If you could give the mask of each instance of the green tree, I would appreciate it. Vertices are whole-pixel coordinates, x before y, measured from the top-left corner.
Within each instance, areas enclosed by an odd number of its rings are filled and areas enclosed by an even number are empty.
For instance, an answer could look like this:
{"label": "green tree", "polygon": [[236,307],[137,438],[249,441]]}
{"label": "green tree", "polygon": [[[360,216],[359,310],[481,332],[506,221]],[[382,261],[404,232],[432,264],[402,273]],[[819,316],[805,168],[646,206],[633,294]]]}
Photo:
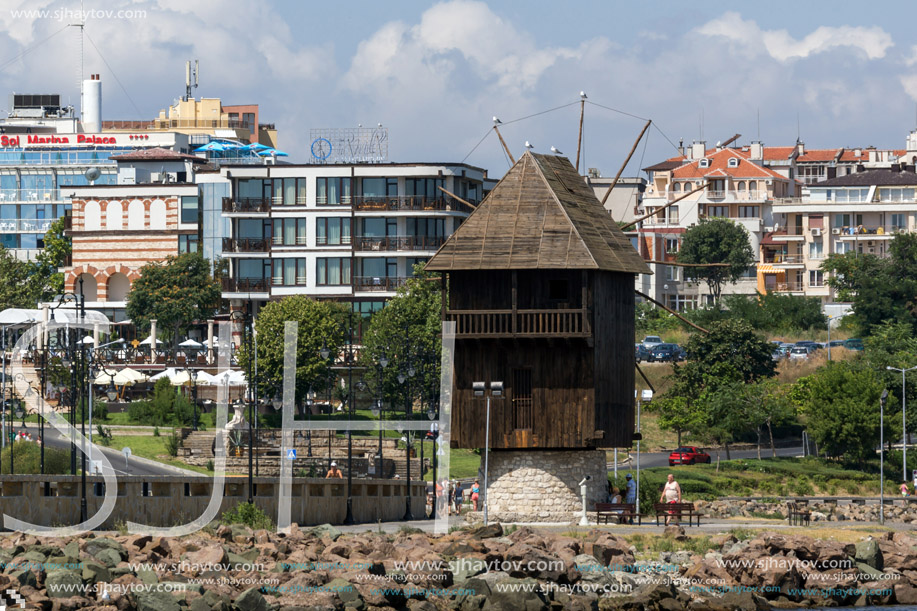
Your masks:
{"label": "green tree", "polygon": [[221,295],[219,283],[211,276],[209,262],[197,253],[186,253],[170,257],[164,263],[149,263],[140,269],[141,277],[135,280],[127,297],[126,312],[139,329],[150,329],[150,320],[156,319],[163,329],[174,328],[176,336],[180,328],[190,326],[193,321],[207,319],[216,312]]}
{"label": "green tree", "polygon": [[[40,456],[41,448],[39,443],[26,441],[19,441],[12,446],[13,456],[13,466],[15,474],[40,474]],[[45,474],[69,474],[70,456],[68,451],[45,447]],[[0,474],[10,474],[10,455],[11,447],[9,443],[0,453]]]}
{"label": "green tree", "polygon": [[705,327],[716,320],[737,319],[745,320],[758,330],[773,333],[789,333],[797,331],[827,328],[827,320],[821,309],[821,302],[819,298],[794,295],[787,295],[770,292],[753,296],[741,295],[724,295],[721,300],[722,310],[717,306],[689,311],[687,315],[691,321],[700,326]]}
{"label": "green tree", "polygon": [[72,243],[70,238],[65,235],[66,223],[66,217],[62,217],[51,224],[44,237],[44,248],[39,253],[33,265],[33,272],[32,281],[35,286],[35,291],[40,294],[42,300],[47,300],[64,292],[64,275],[57,270],[66,265],[72,253]]}
{"label": "green tree", "polygon": [[[415,274],[382,309],[373,315],[363,338],[364,346],[363,357],[368,368],[367,376],[378,385],[376,365],[383,354],[390,362],[383,372],[383,396],[397,405],[405,405],[407,400],[408,384],[412,395],[428,402],[436,399],[439,393],[441,346],[441,299],[439,282],[431,281],[432,275],[422,270],[422,263],[415,267]],[[416,375],[404,384],[398,382],[398,375],[407,376],[412,367]]]}
{"label": "green tree", "polygon": [[729,406],[733,399],[733,385],[747,384],[776,375],[776,365],[771,356],[771,345],[756,333],[748,323],[740,320],[724,320],[711,323],[708,334],[694,333],[686,344],[689,360],[682,365],[673,366],[672,386],[665,396],[667,400],[682,400],[686,403],[674,412],[681,420],[664,420],[669,431],[683,427],[695,437],[707,441],[724,444],[729,457],[728,444],[748,426],[745,421],[735,418]]}
{"label": "green tree", "polygon": [[172,386],[169,378],[160,378],[154,385],[152,398],[148,400],[132,401],[129,407],[129,416],[132,421],[151,426],[157,426],[173,425],[180,426],[193,424],[193,407],[190,401],[182,395],[178,388]]}
{"label": "green tree", "polygon": [[[885,387],[896,391],[900,409],[902,375],[900,371],[889,371],[886,367],[893,367],[897,369],[906,369],[917,366],[917,337],[914,337],[911,326],[905,322],[887,322],[874,326],[869,337],[864,342],[863,358],[882,381]],[[913,376],[917,375],[916,371],[905,374],[905,395],[908,406],[912,407],[908,412],[907,430],[913,432],[917,426],[917,380]]]}
{"label": "green tree", "polygon": [[879,258],[874,255],[855,253],[835,254],[828,257],[821,266],[828,276],[828,283],[838,291],[838,299],[852,301],[855,320],[864,336],[876,326],[888,320],[904,322],[917,332],[917,234],[897,234],[889,244],[889,258]]}
{"label": "green tree", "polygon": [[[806,424],[809,433],[823,452],[832,457],[846,456],[847,460],[863,462],[874,455],[879,439],[879,398],[885,386],[873,370],[859,363],[846,361],[834,361],[821,368],[809,378],[807,393]],[[890,440],[895,433],[895,420],[887,413],[885,418],[886,438]],[[887,410],[893,411],[894,397],[890,395]]]}
{"label": "green tree", "polygon": [[736,282],[754,262],[754,254],[749,241],[749,236],[744,227],[726,218],[706,218],[685,232],[677,258],[679,263],[700,264],[724,263],[729,265],[690,268],[688,273],[695,281],[704,281],[708,286],[715,303],[719,303],[723,285]]}
{"label": "green tree", "polygon": [[0,246],[0,292],[0,310],[8,308],[35,308],[40,296],[35,291],[35,286],[31,279],[33,272],[32,266],[27,262],[19,260],[8,250]]}
{"label": "green tree", "polygon": [[682,446],[682,434],[686,432],[697,431],[703,428],[704,422],[704,414],[696,409],[697,403],[689,402],[685,396],[672,396],[668,394],[647,404],[645,410],[659,415],[658,424],[662,429],[674,431],[677,435],[677,445]]}
{"label": "green tree", "polygon": [[[255,322],[258,360],[257,364],[259,392],[263,395],[274,396],[281,392],[283,379],[284,355],[284,322],[289,321],[298,321],[298,334],[296,368],[296,401],[301,403],[310,387],[317,393],[328,390],[327,386],[331,380],[329,365],[331,359],[323,359],[320,354],[324,344],[332,355],[338,355],[347,339],[344,330],[348,323],[348,307],[338,302],[314,300],[299,294],[269,303],[260,311]],[[247,372],[250,359],[249,346],[244,341],[239,352],[241,369]]]}

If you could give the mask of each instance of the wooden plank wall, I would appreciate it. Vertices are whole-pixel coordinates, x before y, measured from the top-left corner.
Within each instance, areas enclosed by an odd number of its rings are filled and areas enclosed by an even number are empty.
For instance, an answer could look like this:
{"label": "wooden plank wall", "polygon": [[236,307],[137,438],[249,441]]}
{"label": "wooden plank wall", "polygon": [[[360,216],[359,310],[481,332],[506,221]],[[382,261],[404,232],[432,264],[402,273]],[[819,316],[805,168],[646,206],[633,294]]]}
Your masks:
{"label": "wooden plank wall", "polygon": [[598,447],[630,447],[635,426],[634,390],[635,386],[634,339],[634,318],[635,298],[633,289],[634,279],[632,274],[605,272],[593,273],[593,294],[596,395],[595,428],[606,432]]}
{"label": "wooden plank wall", "polygon": [[[485,400],[473,397],[471,388],[474,381],[503,381],[506,389],[504,400],[491,400],[491,449],[518,449],[526,447],[569,449],[593,447],[594,417],[592,404],[594,394],[593,351],[585,339],[563,340],[466,340],[457,339],[456,347],[452,426],[452,447],[467,448],[482,448],[485,444]],[[531,434],[516,434],[512,427],[513,368],[532,367],[532,404],[534,423]]]}

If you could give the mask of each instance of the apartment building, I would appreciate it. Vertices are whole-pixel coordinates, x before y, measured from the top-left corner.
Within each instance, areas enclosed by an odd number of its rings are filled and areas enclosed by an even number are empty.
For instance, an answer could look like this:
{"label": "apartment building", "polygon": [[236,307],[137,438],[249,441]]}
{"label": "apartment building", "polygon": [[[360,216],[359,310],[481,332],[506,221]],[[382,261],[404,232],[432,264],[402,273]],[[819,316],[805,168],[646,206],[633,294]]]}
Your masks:
{"label": "apartment building", "polygon": [[473,208],[441,191],[440,186],[475,207],[484,196],[486,173],[483,169],[463,164],[433,163],[391,163],[387,164],[327,164],[267,166],[221,166],[220,173],[231,182],[231,195],[222,200],[222,215],[230,221],[230,236],[222,240],[222,256],[229,260],[230,277],[223,279],[223,295],[235,310],[252,301],[255,310],[268,301],[296,294],[353,302],[355,310],[367,316],[380,308],[412,274],[414,264],[427,260],[470,213]]}
{"label": "apartment building", "polygon": [[758,267],[758,291],[772,290],[819,297],[826,303],[832,302],[834,296],[820,268],[826,256],[832,253],[854,252],[887,257],[889,243],[896,233],[917,231],[917,175],[913,164],[894,163],[888,168],[865,170],[810,185],[802,197],[775,201],[773,209],[775,229],[761,244],[761,263]]}
{"label": "apartment building", "polygon": [[[689,158],[671,160],[646,168],[649,178],[642,204],[641,214],[651,214],[658,209],[658,213],[641,222],[638,234],[638,250],[653,268],[654,274],[640,276],[637,288],[675,311],[705,305],[711,299],[707,286],[684,277],[685,268],[665,264],[675,262],[684,232],[703,218],[719,217],[732,219],[747,230],[754,251],[758,252],[760,242],[764,237],[765,227],[774,224],[771,213],[773,200],[795,195],[797,186],[794,181],[762,165],[760,153],[755,160],[751,151],[729,148],[706,150],[704,143],[695,143]],[[726,293],[753,293],[756,285],[755,269],[751,267],[741,281],[724,289]],[[663,206],[705,184],[709,184],[708,188],[693,194],[667,208]]]}

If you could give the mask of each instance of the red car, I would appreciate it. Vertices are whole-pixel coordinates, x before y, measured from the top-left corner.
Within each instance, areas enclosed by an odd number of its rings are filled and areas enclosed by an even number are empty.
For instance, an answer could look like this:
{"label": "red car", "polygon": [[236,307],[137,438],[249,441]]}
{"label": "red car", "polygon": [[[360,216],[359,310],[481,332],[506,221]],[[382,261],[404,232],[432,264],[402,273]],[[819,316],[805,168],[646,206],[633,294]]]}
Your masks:
{"label": "red car", "polygon": [[711,456],[700,449],[696,447],[687,446],[685,447],[680,447],[671,452],[668,461],[670,466],[680,464],[711,463]]}

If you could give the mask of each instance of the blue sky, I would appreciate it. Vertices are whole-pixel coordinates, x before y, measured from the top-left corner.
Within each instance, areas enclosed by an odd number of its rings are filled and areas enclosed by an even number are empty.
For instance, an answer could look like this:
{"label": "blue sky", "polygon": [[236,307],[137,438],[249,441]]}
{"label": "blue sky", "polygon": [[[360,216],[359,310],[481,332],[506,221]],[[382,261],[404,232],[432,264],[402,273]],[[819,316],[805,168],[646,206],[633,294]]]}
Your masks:
{"label": "blue sky", "polygon": [[[105,119],[151,118],[183,93],[185,59],[201,61],[201,86],[194,95],[223,98],[225,103],[260,103],[262,122],[274,122],[280,131],[280,145],[296,161],[308,161],[309,129],[384,124],[389,128],[391,161],[466,161],[502,176],[508,164],[490,127],[494,114],[504,120],[503,135],[517,157],[527,139],[542,153],[554,146],[575,157],[579,90],[587,91],[584,165],[613,176],[643,123],[598,105],[653,119],[657,126],[628,169],[628,174],[674,153],[668,140],[689,142],[703,134],[709,145],[741,132],[743,143],[758,137],[769,145],[791,145],[799,132],[808,147],[869,146],[900,148],[917,121],[917,41],[911,31],[917,12],[912,4],[833,2],[562,2],[537,0],[493,2],[388,0],[384,2],[117,0],[105,3],[86,0],[83,9],[144,11],[130,18],[97,14],[86,21],[85,72],[103,75]],[[0,92],[60,92],[77,102],[78,46],[75,28],[58,32],[70,19],[13,13],[20,10],[78,9],[78,3],[49,0],[3,0],[0,9]],[[513,120],[570,103],[574,105],[517,122]],[[16,57],[49,36],[29,53]]]}

